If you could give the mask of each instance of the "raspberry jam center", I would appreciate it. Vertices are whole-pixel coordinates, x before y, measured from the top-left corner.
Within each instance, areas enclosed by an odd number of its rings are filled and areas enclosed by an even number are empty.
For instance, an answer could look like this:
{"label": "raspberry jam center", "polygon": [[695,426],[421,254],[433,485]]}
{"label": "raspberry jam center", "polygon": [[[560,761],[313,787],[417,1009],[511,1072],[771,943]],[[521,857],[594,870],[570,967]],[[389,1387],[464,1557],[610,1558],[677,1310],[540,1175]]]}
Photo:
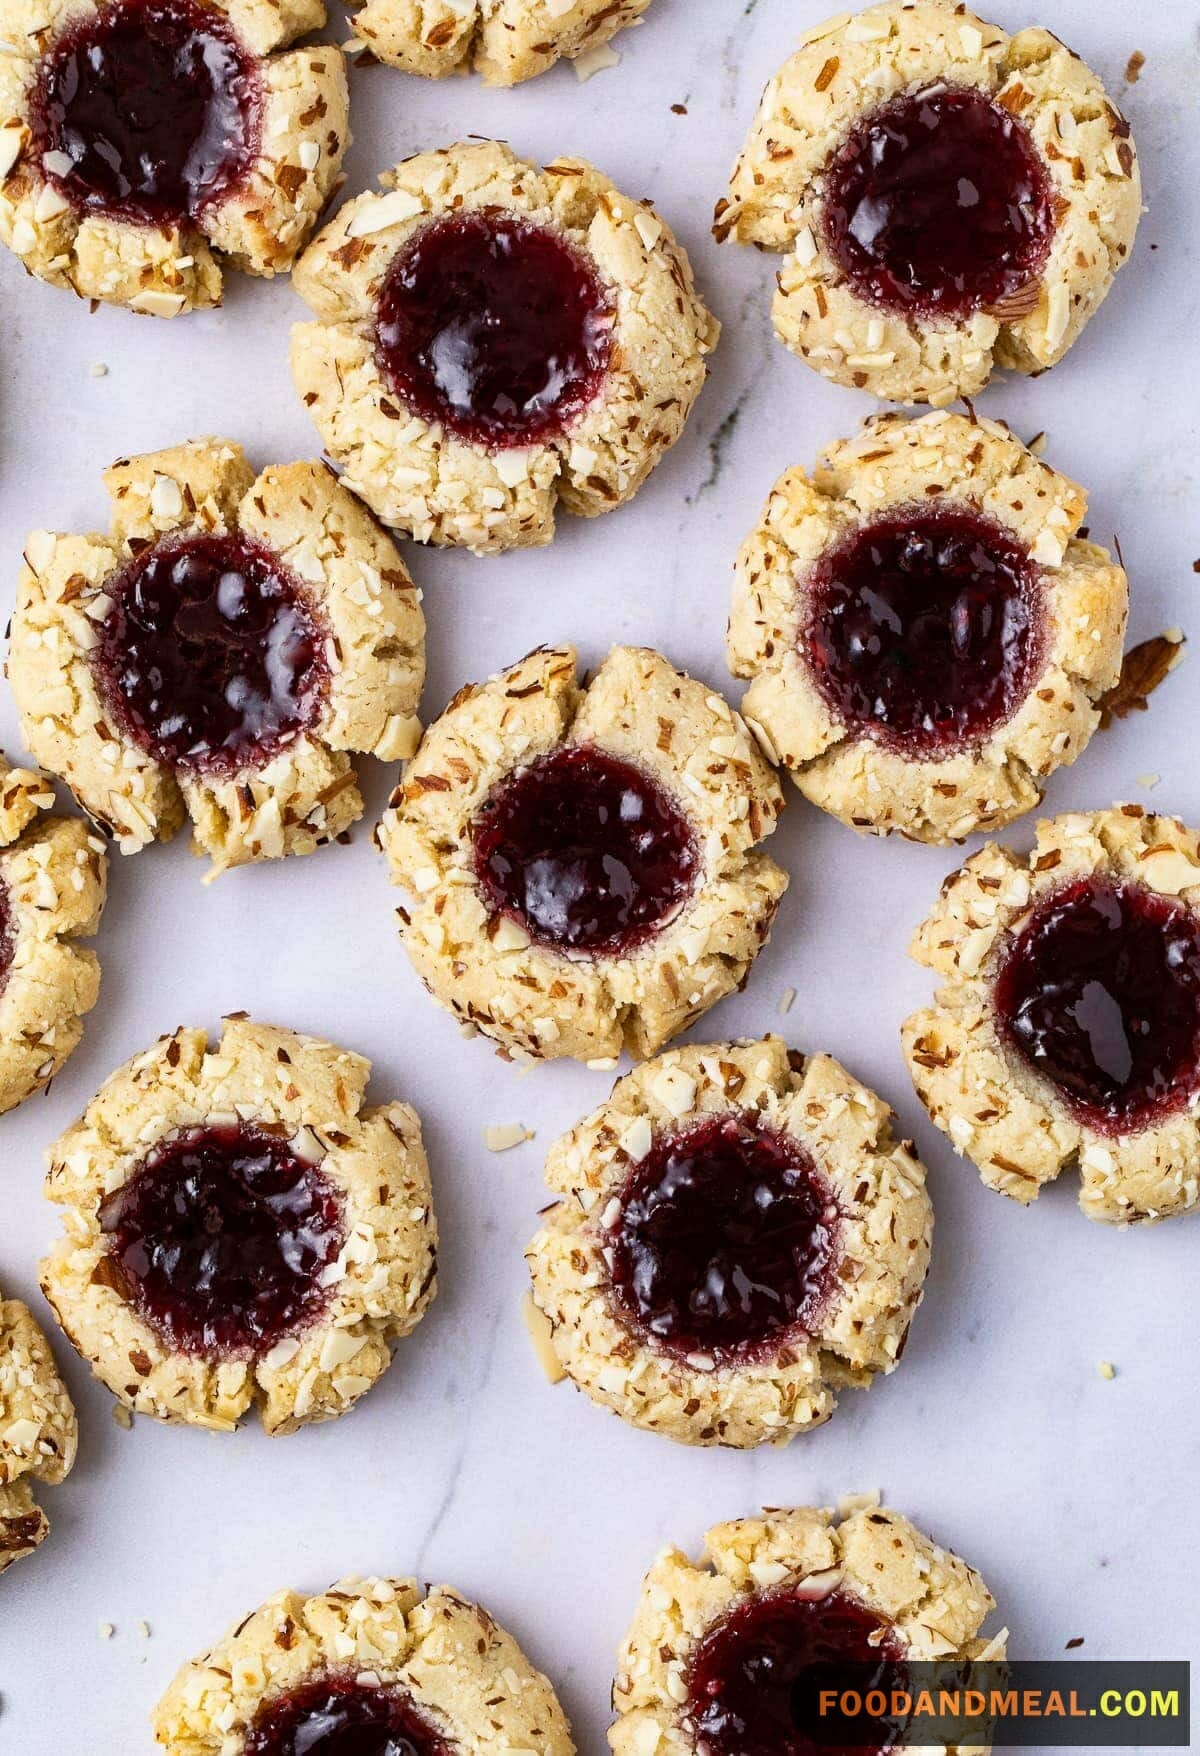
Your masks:
{"label": "raspberry jam center", "polygon": [[1046,897],[1017,935],[1002,964],[995,988],[995,1008],[1001,1036],[1030,1066],[1052,1082],[1084,1125],[1117,1136],[1147,1128],[1185,1106],[1200,1083],[1200,921],[1182,904],[1132,883],[1088,876]]}
{"label": "raspberry jam center", "polygon": [[318,1276],[340,1251],[345,1233],[340,1199],[319,1168],[296,1157],[287,1141],[248,1124],[195,1127],[170,1138],[145,1159],[125,1185],[103,1200],[99,1216],[119,1290],[168,1345],[196,1354],[257,1354],[314,1320],[327,1298]]}
{"label": "raspberry jam center", "polygon": [[43,60],[31,108],[32,129],[44,173],[76,210],[147,225],[183,224],[233,192],[247,177],[258,150],[262,101],[257,68],[220,12],[191,0],[118,0],[69,28]]}
{"label": "raspberry jam center", "polygon": [[455,1756],[455,1750],[403,1689],[362,1683],[353,1677],[323,1677],[263,1704],[244,1739],[244,1756]]}
{"label": "raspberry jam center", "polygon": [[758,1126],[744,1116],[727,1113],[657,1139],[631,1173],[620,1196],[621,1212],[612,1229],[611,1295],[629,1323],[661,1349],[678,1356],[746,1357],[809,1327],[827,1299],[835,1271],[838,1216],[833,1198],[810,1156],[797,1141]]}
{"label": "raspberry jam center", "polygon": [[940,86],[894,98],[858,121],[831,158],[823,176],[823,222],[827,246],[855,292],[867,302],[903,315],[958,319],[1009,300],[1037,280],[1044,268],[1054,230],[1053,196],[1047,171],[1023,123],[978,90]]}
{"label": "raspberry jam center", "polygon": [[968,509],[924,510],[902,510],[858,529],[818,560],[809,577],[810,608],[800,643],[811,676],[834,716],[850,731],[917,757],[945,753],[982,740],[1022,703],[1040,668],[1042,619],[1041,573],[1024,549],[996,523]]}
{"label": "raspberry jam center", "polygon": [[435,220],[421,230],[395,260],[383,285],[376,316],[376,355],[385,380],[410,409],[425,420],[443,424],[462,440],[489,448],[526,446],[560,434],[596,395],[610,359],[614,309],[593,265],[558,233],[500,210],[485,209]]}
{"label": "raspberry jam center", "polygon": [[688,898],[699,872],[700,856],[689,821],[660,784],[641,769],[591,746],[564,746],[503,778],[485,801],[473,824],[475,870],[486,903],[493,914],[513,918],[539,943],[555,949],[593,955],[622,955],[633,951],[667,923]]}
{"label": "raspberry jam center", "polygon": [[324,628],[300,584],[271,552],[241,536],[190,536],[162,541],[141,552],[107,588],[113,600],[91,658],[105,703],[134,743],[170,767],[227,774],[266,761],[314,721],[323,704],[328,676]]}
{"label": "raspberry jam center", "polygon": [[[900,1645],[883,1618],[854,1598],[837,1590],[821,1598],[806,1596],[801,1588],[764,1593],[732,1609],[700,1642],[691,1663],[685,1714],[698,1756],[808,1756],[823,1750],[830,1756],[845,1756],[840,1746],[811,1735],[819,1720],[806,1709],[816,1692],[804,1686],[811,1667],[834,1665],[874,1666],[901,1657]],[[876,1756],[889,1746],[874,1746]]]}

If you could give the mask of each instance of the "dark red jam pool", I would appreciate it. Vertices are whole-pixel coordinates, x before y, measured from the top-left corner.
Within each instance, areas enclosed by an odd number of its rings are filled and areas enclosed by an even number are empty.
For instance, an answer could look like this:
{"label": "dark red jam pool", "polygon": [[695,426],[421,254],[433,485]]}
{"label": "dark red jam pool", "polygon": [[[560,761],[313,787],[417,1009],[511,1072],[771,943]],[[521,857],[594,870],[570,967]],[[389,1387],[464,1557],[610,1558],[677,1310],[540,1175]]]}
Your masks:
{"label": "dark red jam pool", "polygon": [[403,1689],[359,1682],[355,1677],[321,1677],[263,1705],[244,1739],[244,1756],[455,1756],[455,1746],[448,1742]]}
{"label": "dark red jam pool", "polygon": [[1137,1132],[1184,1107],[1200,1082],[1200,921],[1181,904],[1137,885],[1089,876],[1047,896],[1016,936],[1000,968],[993,1001],[1002,1037],[1028,1064],[1054,1084],[1081,1122],[1111,1136]]}
{"label": "dark red jam pool", "polygon": [[690,821],[654,778],[637,767],[591,746],[564,746],[503,778],[481,806],[473,826],[475,871],[489,910],[519,922],[536,942],[565,952],[618,956],[633,952],[676,914],[692,890],[701,863]]}
{"label": "dark red jam pool", "polygon": [[1042,596],[1040,571],[1023,548],[996,523],[962,505],[942,510],[903,509],[859,529],[817,561],[808,578],[810,608],[800,642],[811,676],[834,716],[849,730],[916,757],[942,754],[983,740],[1021,704],[1041,668]]}
{"label": "dark red jam pool", "polygon": [[619,1196],[621,1212],[612,1229],[611,1293],[627,1321],[661,1349],[677,1356],[747,1357],[765,1351],[814,1322],[827,1298],[836,1272],[838,1213],[832,1195],[815,1164],[798,1142],[761,1127],[741,1114],[727,1113],[659,1137],[632,1170]]}
{"label": "dark red jam pool", "polygon": [[[805,1672],[817,1665],[874,1666],[903,1657],[900,1644],[881,1617],[854,1598],[837,1590],[817,1599],[793,1588],[749,1598],[716,1624],[698,1645],[690,1667],[686,1719],[698,1756],[810,1756],[821,1750],[828,1756],[847,1756],[841,1745],[819,1741],[810,1734],[815,1723],[806,1712]],[[892,1746],[875,1745],[876,1756]],[[866,1756],[869,1747],[856,1746]]]}
{"label": "dark red jam pool", "polygon": [[435,220],[418,233],[391,266],[381,291],[376,318],[376,353],[383,376],[409,409],[429,422],[439,422],[464,441],[494,449],[529,445],[560,434],[596,395],[610,359],[615,308],[593,265],[561,235],[501,210],[485,209]]}
{"label": "dark red jam pool", "polygon": [[75,209],[138,224],[169,225],[197,219],[208,207],[232,193],[247,177],[259,148],[262,99],[257,68],[222,14],[193,0],[123,0],[84,17],[55,42],[43,60],[31,103],[31,130],[47,176]]}
{"label": "dark red jam pool", "polygon": [[823,223],[827,246],[859,298],[898,314],[953,319],[1003,304],[1041,276],[1056,224],[1048,173],[1023,123],[983,93],[973,89],[940,86],[895,98],[858,121],[828,162],[823,179]]}
{"label": "dark red jam pool", "polygon": [[106,587],[114,600],[91,656],[104,702],[134,742],[170,767],[226,774],[267,760],[318,717],[328,678],[324,627],[300,584],[274,554],[241,536],[192,536],[165,540],[144,550]]}
{"label": "dark red jam pool", "polygon": [[191,1353],[225,1355],[259,1354],[319,1316],[327,1297],[318,1274],[338,1256],[345,1235],[340,1198],[319,1169],[295,1156],[288,1142],[245,1123],[187,1129],[155,1149],[124,1186],[103,1201],[99,1219],[120,1289],[143,1318],[172,1346]]}

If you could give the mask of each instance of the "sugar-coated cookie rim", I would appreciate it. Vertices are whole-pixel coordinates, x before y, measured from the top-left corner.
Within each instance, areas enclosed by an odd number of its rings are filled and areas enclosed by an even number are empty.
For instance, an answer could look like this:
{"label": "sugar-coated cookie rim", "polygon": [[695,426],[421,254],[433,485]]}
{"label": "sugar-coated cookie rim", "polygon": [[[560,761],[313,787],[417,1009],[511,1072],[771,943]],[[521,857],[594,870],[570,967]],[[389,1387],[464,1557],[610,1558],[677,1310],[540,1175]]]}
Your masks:
{"label": "sugar-coated cookie rim", "polygon": [[[552,540],[556,505],[586,517],[612,510],[633,495],[681,431],[706,377],[705,359],[720,331],[697,293],[688,257],[651,204],[630,200],[585,160],[562,157],[541,168],[518,157],[504,142],[462,142],[408,159],[380,176],[381,192],[367,191],[345,204],[296,265],[295,286],[316,319],[292,327],[291,362],[295,386],[346,482],[388,526],[422,541],[490,553]],[[526,447],[490,451],[403,407],[374,358],[374,312],[379,290],[395,255],[432,219],[485,208],[500,209],[558,231],[594,264],[616,307],[612,357],[597,395],[558,434]]]}
{"label": "sugar-coated cookie rim", "polygon": [[[721,698],[647,648],[617,647],[582,684],[573,647],[540,648],[480,685],[467,685],[428,729],[377,832],[394,880],[413,899],[400,913],[402,943],[433,997],[468,1025],[522,1058],[570,1057],[609,1064],[627,1047],[639,1059],[653,1053],[737,986],[764,944],[788,878],[756,845],[772,832],[783,801],[777,780],[742,721]],[[690,897],[665,926],[628,956],[577,957],[533,943],[522,927],[487,910],[474,874],[471,825],[479,805],[502,778],[549,750],[571,742],[591,743],[643,768],[669,792],[691,822],[701,849],[701,871]],[[686,761],[670,747],[676,735],[688,740]]]}
{"label": "sugar-coated cookie rim", "polygon": [[1185,1108],[1153,1125],[1116,1139],[1090,1128],[1070,1109],[1056,1089],[1004,1043],[995,1023],[992,996],[998,960],[1034,905],[1073,879],[1099,873],[1131,881],[1200,912],[1200,838],[1177,820],[1128,804],[1092,813],[1068,813],[1038,823],[1034,848],[1026,857],[992,842],[951,875],[935,908],[914,937],[911,954],[943,979],[933,1004],[908,1017],[902,1029],[903,1048],[915,1088],[934,1122],[975,1165],[986,1185],[1026,1205],[1046,1184],[1077,1165],[1080,1178],[1079,1204],[1086,1217],[1120,1226],[1148,1222],[1192,1211],[1200,1204],[1200,1088]]}
{"label": "sugar-coated cookie rim", "polygon": [[[808,32],[800,48],[769,83],[725,199],[717,206],[714,233],[784,253],[774,304],[775,330],[786,345],[833,382],[868,390],[882,399],[942,406],[985,387],[994,365],[1036,374],[1060,361],[1107,294],[1116,270],[1129,256],[1141,211],[1140,175],[1129,127],[1094,72],[1046,30],[1028,29],[1011,36],[950,0],[887,0],[858,14],[841,14]],[[1020,300],[955,321],[891,313],[862,300],[847,283],[824,243],[819,185],[823,167],[853,122],[894,97],[944,81],[985,90],[1024,122],[1046,171],[1056,201],[1057,223],[1032,310]]]}
{"label": "sugar-coated cookie rim", "polygon": [[[594,1401],[628,1421],[686,1443],[740,1447],[782,1442],[830,1418],[841,1386],[868,1386],[876,1373],[890,1373],[898,1362],[927,1272],[933,1218],[923,1168],[910,1142],[895,1139],[891,1109],[828,1055],[793,1056],[779,1036],[669,1050],[617,1081],[609,1099],[549,1149],[546,1180],[558,1198],[526,1252],[535,1302],[551,1324],[551,1343],[566,1374]],[[709,1115],[741,1114],[795,1140],[810,1154],[841,1209],[836,1260],[856,1266],[850,1277],[835,1273],[834,1289],[811,1335],[785,1334],[771,1355],[706,1365],[660,1351],[636,1332],[607,1295],[606,1210],[654,1139]]]}
{"label": "sugar-coated cookie rim", "polygon": [[403,71],[434,79],[474,72],[490,87],[509,87],[541,75],[561,59],[574,59],[603,47],[620,31],[639,22],[652,0],[539,0],[499,0],[483,17],[482,0],[466,6],[454,0],[369,0],[350,20],[355,38],[376,58]]}
{"label": "sugar-coated cookie rim", "polygon": [[41,1544],[49,1532],[49,1521],[33,1496],[33,1482],[57,1486],[73,1468],[78,1440],[77,1418],[71,1397],[59,1373],[45,1335],[23,1302],[0,1298],[0,1573]]}
{"label": "sugar-coated cookie rim", "polygon": [[230,23],[261,80],[263,100],[260,146],[247,179],[208,207],[196,221],[179,226],[147,226],[116,218],[78,214],[32,164],[28,101],[40,61],[60,29],[107,10],[108,0],[4,0],[5,35],[18,47],[0,59],[0,238],[35,276],[88,298],[123,305],[143,314],[166,317],[220,304],[224,266],[267,277],[291,268],[332,193],[349,140],[346,59],[335,45],[293,48],[294,41],[326,23],[324,0],[205,0]]}
{"label": "sugar-coated cookie rim", "polygon": [[421,1589],[414,1580],[351,1577],[312,1598],[284,1589],[234,1626],[212,1649],[182,1667],[153,1713],[153,1730],[169,1756],[222,1756],[232,1734],[241,1740],[263,1702],[330,1672],[366,1675],[371,1681],[402,1686],[465,1756],[493,1756],[501,1750],[536,1750],[539,1756],[576,1756],[569,1726],[549,1680],[532,1665],[515,1640],[480,1607],[445,1585]]}
{"label": "sugar-coated cookie rim", "polygon": [[[47,1197],[67,1209],[65,1235],[41,1266],[41,1287],[67,1337],[114,1395],[137,1413],[227,1432],[256,1404],[268,1433],[282,1433],[345,1413],[391,1365],[391,1345],[413,1329],[436,1292],[436,1225],[418,1115],[405,1103],[362,1107],[371,1063],[321,1040],[231,1015],[214,1047],[203,1030],[180,1028],[115,1070],[80,1117],[48,1151]],[[329,1280],[328,1302],[319,1317],[258,1358],[210,1357],[173,1348],[98,1271],[108,1255],[97,1213],[104,1198],[122,1185],[153,1149],[183,1129],[231,1118],[286,1125],[295,1152],[317,1165],[341,1197],[347,1235]]]}
{"label": "sugar-coated cookie rim", "polygon": [[[109,534],[77,537],[38,531],[26,542],[10,644],[10,676],[28,745],[45,767],[65,779],[90,815],[110,830],[126,854],[173,835],[189,815],[196,843],[212,858],[211,876],[244,861],[311,852],[344,832],[363,812],[351,754],[368,753],[389,761],[411,755],[421,731],[416,711],[424,678],[424,620],[418,593],[393,542],[324,465],[312,462],[270,467],[256,476],[236,442],[208,438],[118,462],[103,477],[114,509]],[[175,534],[239,531],[271,548],[309,593],[329,628],[325,656],[330,676],[317,719],[263,762],[226,775],[170,768],[142,749],[107,712],[88,659],[96,621],[106,612],[106,583],[144,543]]]}
{"label": "sugar-coated cookie rim", "polygon": [[[1106,550],[1079,537],[1088,506],[1085,491],[1035,456],[1003,423],[937,410],[913,421],[897,414],[870,417],[857,437],[830,445],[812,476],[796,467],[782,476],[737,560],[728,647],[732,671],[751,680],[741,711],[811,801],[856,829],[942,844],[1006,824],[1039,804],[1048,775],[1079,757],[1100,721],[1098,702],[1119,676],[1128,604],[1127,576]],[[1015,711],[979,742],[942,755],[909,757],[863,734],[845,730],[815,685],[798,651],[807,569],[858,525],[918,502],[935,510],[961,505],[994,519],[1028,551],[1040,570],[1046,637],[1041,667]]]}

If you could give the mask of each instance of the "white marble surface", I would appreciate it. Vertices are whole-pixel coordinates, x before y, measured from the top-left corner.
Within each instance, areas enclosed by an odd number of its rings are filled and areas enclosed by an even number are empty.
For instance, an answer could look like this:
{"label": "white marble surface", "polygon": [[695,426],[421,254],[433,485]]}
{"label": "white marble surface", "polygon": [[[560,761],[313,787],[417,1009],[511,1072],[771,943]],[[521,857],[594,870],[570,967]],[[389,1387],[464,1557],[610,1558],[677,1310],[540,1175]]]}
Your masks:
{"label": "white marble surface", "polygon": [[[42,1312],[34,1265],[58,1225],[40,1193],[41,1154],[113,1066],[166,1029],[240,1008],[340,1040],[374,1059],[376,1094],[410,1097],[425,1118],[444,1241],[441,1297],[379,1388],[345,1421],[278,1441],[113,1424],[110,1398],[61,1347],[83,1423],[81,1461],[67,1485],[48,1494],[52,1539],[0,1582],[0,1751],[27,1756],[140,1756],[151,1747],[145,1716],[178,1663],[284,1582],[314,1590],[355,1569],[450,1580],[488,1604],[559,1684],[584,1756],[603,1750],[611,1663],[646,1565],[664,1542],[696,1547],[706,1524],[771,1503],[823,1502],[874,1487],[979,1566],[997,1594],[1019,1655],[1052,1657],[1080,1635],[1087,1655],[1185,1657],[1196,1651],[1196,1223],[1121,1236],[1083,1222],[1065,1185],[1025,1213],[985,1191],[918,1113],[898,1050],[897,1023],[930,985],[905,956],[906,938],[952,863],[950,853],[862,841],[794,799],[773,848],[794,875],[773,942],[748,986],[702,1027],[711,1036],[776,1029],[785,988],[799,995],[784,1027],[798,1047],[830,1049],[895,1102],[927,1158],[939,1222],[929,1291],[901,1370],[805,1441],[757,1455],[691,1452],[629,1429],[539,1373],[521,1323],[522,1248],[541,1202],[542,1147],[606,1092],[606,1076],[556,1064],[521,1078],[429,1005],[394,939],[386,877],[363,824],[349,848],[230,876],[206,890],[183,842],[116,863],[101,939],[104,991],[80,1050],[46,1095],[0,1122],[0,1284]],[[823,384],[769,339],[770,260],[710,242],[708,219],[764,81],[827,0],[657,0],[646,26],[620,38],[621,65],[582,87],[567,67],[513,93],[487,94],[468,81],[433,87],[380,68],[355,76],[352,190],[397,158],[470,132],[503,134],[528,155],[587,154],[632,194],[653,194],[688,246],[726,333],[687,435],[631,508],[587,526],[567,519],[552,549],[495,560],[411,551],[430,624],[429,717],[457,687],[545,640],[575,638],[590,662],[616,640],[644,641],[725,688],[722,636],[732,556],[778,471],[856,425],[869,400]],[[1091,528],[1102,541],[1119,531],[1134,587],[1133,635],[1193,624],[1200,518],[1196,457],[1200,9],[1190,0],[1134,7],[1108,0],[996,0],[1002,23],[1046,22],[1094,62],[1128,106],[1144,162],[1149,208],[1134,262],[1073,355],[1048,379],[994,385],[985,404],[1025,434],[1048,431],[1049,456],[1093,490]],[[262,463],[316,450],[284,365],[287,327],[301,312],[288,286],[232,282],[224,310],[166,325],[86,308],[30,280],[0,260],[0,592],[9,605],[23,534],[36,525],[89,529],[105,514],[98,469],[113,456],[208,432],[236,435]],[[1113,729],[1049,789],[1053,808],[1136,798],[1200,820],[1199,722],[1190,663],[1163,687],[1148,714]],[[538,1139],[499,1158],[483,1149],[483,1125],[519,1119]],[[8,694],[0,695],[0,737],[10,753],[21,746]],[[1127,57],[1146,53],[1141,83],[1124,91]],[[373,814],[392,777],[369,774]]]}

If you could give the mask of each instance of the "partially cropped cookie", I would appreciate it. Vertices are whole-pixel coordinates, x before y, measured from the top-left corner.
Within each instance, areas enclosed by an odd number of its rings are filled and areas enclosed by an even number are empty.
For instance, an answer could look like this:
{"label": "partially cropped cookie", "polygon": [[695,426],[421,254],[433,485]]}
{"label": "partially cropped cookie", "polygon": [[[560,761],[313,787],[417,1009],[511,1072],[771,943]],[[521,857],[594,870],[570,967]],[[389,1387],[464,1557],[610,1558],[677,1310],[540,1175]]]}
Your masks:
{"label": "partially cropped cookie", "polygon": [[628,199],[585,161],[562,157],[540,170],[498,142],[465,142],[409,159],[381,177],[382,193],[366,192],[344,205],[297,265],[296,286],[317,320],[294,326],[291,352],[293,380],[344,480],[387,525],[427,542],[490,552],[551,541],[557,505],[583,517],[608,512],[631,497],[679,435],[701,387],[719,329],[695,290],[690,263],[665,223],[647,202]]}
{"label": "partially cropped cookie", "polygon": [[325,22],[324,0],[83,0],[67,7],[42,0],[4,0],[0,65],[0,237],[33,275],[81,295],[165,318],[220,303],[224,265],[266,277],[290,269],[334,188],[349,139],[344,58],[333,46],[288,47]]}
{"label": "partially cropped cookie", "polygon": [[1028,857],[991,843],[953,874],[913,943],[913,955],[943,979],[934,1005],[909,1017],[903,1028],[904,1049],[918,1094],[935,1122],[976,1165],[986,1184],[1026,1204],[1063,1171],[1079,1171],[1081,1210],[1090,1218],[1122,1225],[1191,1212],[1200,1200],[1200,839],[1178,821],[1126,804],[1091,814],[1068,814],[1039,824],[1034,850]]}
{"label": "partially cropped cookie", "polygon": [[71,1398],[60,1376],[45,1337],[24,1303],[0,1298],[0,1572],[41,1544],[50,1530],[48,1519],[34,1498],[33,1485],[36,1481],[53,1485],[61,1482],[73,1467],[77,1444],[77,1421]]}
{"label": "partially cropped cookie", "polygon": [[982,390],[995,366],[1036,374],[1060,361],[1101,303],[1132,246],[1141,208],[1140,174],[1128,125],[1094,73],[1047,30],[1031,28],[1010,36],[951,0],[892,0],[813,28],[769,86],[715,222],[716,234],[783,254],[773,317],[780,340],[826,378],[891,400],[941,405]]}
{"label": "partially cropped cookie", "polygon": [[958,1557],[925,1536],[898,1512],[862,1505],[840,1519],[827,1509],[771,1510],[709,1529],[700,1563],[674,1548],[664,1550],[646,1576],[637,1613],[619,1653],[613,1700],[617,1717],[608,1734],[614,1756],[734,1756],[820,1747],[797,1730],[795,1691],[812,1665],[872,1666],[889,1661],[1003,1656],[1003,1636],[987,1644],[978,1635],[994,1601],[978,1574]]}
{"label": "partially cropped cookie", "polygon": [[1128,605],[1127,576],[1106,550],[1079,535],[1088,505],[1085,490],[1040,460],[1002,424],[938,411],[915,421],[893,414],[869,420],[857,438],[831,445],[811,476],[797,466],[781,477],[738,560],[729,635],[730,667],[752,681],[741,710],[812,802],[859,830],[941,844],[1004,824],[1039,804],[1048,775],[1079,757],[1100,722],[1099,700],[1119,677]]}
{"label": "partially cropped cookie", "polygon": [[403,1102],[363,1107],[370,1062],[323,1041],[237,1016],[226,1019],[219,1043],[210,1047],[203,1031],[181,1028],[114,1072],[80,1118],[50,1149],[46,1194],[65,1209],[66,1235],[42,1265],[42,1288],[68,1338],[120,1402],[159,1419],[227,1431],[256,1403],[268,1433],[282,1433],[345,1413],[388,1368],[393,1344],[413,1329],[435,1293],[436,1229],[418,1116]]}
{"label": "partially cropped cookie", "polygon": [[652,0],[369,0],[350,20],[355,35],[379,59],[406,72],[433,78],[477,72],[488,86],[509,87],[538,76],[561,59],[572,59],[603,46],[623,28],[638,22]]}
{"label": "partially cropped cookie", "polygon": [[310,852],[349,829],[363,810],[352,754],[366,752],[389,762],[412,753],[421,732],[416,712],[424,675],[424,621],[417,592],[394,545],[362,506],[318,462],[273,466],[257,476],[237,444],[211,438],[120,461],[103,475],[113,508],[109,533],[76,536],[37,531],[27,541],[11,634],[9,674],[29,746],[43,766],[66,780],[89,815],[113,834],[126,854],[173,835],[190,816],[196,848],[210,856],[213,874],[244,862]]}
{"label": "partially cropped cookie", "polygon": [[609,1100],[550,1149],[546,1178],[558,1198],[527,1251],[535,1302],[551,1324],[551,1343],[565,1371],[587,1395],[631,1423],[690,1444],[744,1447],[784,1441],[830,1418],[839,1387],[865,1387],[899,1360],[927,1272],[932,1221],[923,1168],[909,1143],[895,1140],[890,1109],[830,1057],[794,1055],[778,1037],[669,1051],[618,1081]]}
{"label": "partially cropped cookie", "polygon": [[783,801],[778,783],[746,727],[723,700],[646,648],[615,647],[590,680],[580,681],[573,647],[542,648],[483,684],[466,686],[427,732],[379,829],[380,844],[410,901],[400,912],[402,942],[427,988],[464,1023],[522,1056],[610,1060],[626,1048],[639,1059],[652,1054],[741,984],[766,941],[788,878],[756,845],[773,831]]}
{"label": "partially cropped cookie", "polygon": [[215,1647],[182,1668],[152,1715],[156,1741],[174,1756],[298,1756],[325,1751],[376,1751],[389,1756],[575,1756],[569,1725],[550,1684],[485,1610],[445,1586],[422,1589],[412,1580],[348,1578],[310,1599],[285,1589],[240,1621]]}
{"label": "partially cropped cookie", "polygon": [[0,755],[0,1113],[6,1112],[46,1085],[80,1043],[84,1016],[96,1004],[101,969],[95,953],[76,942],[97,932],[106,894],[108,861],[102,840],[83,820],[41,815],[55,805],[53,790],[44,777],[28,769],[14,768]]}

